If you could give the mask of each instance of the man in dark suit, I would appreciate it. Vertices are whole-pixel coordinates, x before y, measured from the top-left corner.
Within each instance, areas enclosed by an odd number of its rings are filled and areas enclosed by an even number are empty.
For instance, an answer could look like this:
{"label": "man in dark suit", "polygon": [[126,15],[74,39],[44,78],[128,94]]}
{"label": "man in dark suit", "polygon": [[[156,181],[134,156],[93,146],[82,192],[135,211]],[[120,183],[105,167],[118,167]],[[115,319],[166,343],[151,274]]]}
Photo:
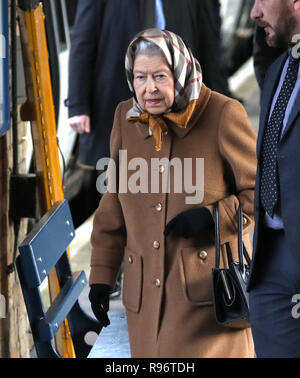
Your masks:
{"label": "man in dark suit", "polygon": [[78,0],[75,20],[71,35],[71,47],[69,59],[69,91],[67,104],[69,113],[69,125],[79,134],[78,143],[78,162],[83,174],[82,186],[79,194],[69,202],[76,227],[89,217],[97,207],[101,196],[96,189],[96,182],[98,174],[96,167],[97,161],[102,158],[109,157],[109,141],[113,120],[114,112],[119,102],[127,99],[131,96],[124,73],[124,58],[127,47],[131,39],[141,29],[140,16],[140,0],[132,0],[128,1],[120,0]]}
{"label": "man in dark suit", "polygon": [[300,153],[299,145],[300,137],[300,80],[299,63],[300,19],[300,0],[256,0],[251,15],[265,31],[267,44],[272,47],[287,47],[286,51],[270,66],[265,78],[262,94],[261,113],[257,147],[258,164],[255,194],[255,223],[253,261],[248,286],[250,302],[250,318],[257,357],[300,357],[300,315],[295,311],[300,291]]}

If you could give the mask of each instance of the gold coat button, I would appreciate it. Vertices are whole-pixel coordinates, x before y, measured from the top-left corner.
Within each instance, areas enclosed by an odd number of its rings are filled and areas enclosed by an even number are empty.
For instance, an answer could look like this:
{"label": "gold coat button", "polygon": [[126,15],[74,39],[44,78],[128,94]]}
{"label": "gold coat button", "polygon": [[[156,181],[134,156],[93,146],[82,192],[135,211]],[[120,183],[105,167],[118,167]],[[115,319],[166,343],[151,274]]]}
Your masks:
{"label": "gold coat button", "polygon": [[161,211],[162,209],[162,204],[160,203],[158,203],[155,208],[156,208],[157,211]]}
{"label": "gold coat button", "polygon": [[161,246],[160,245],[159,241],[154,241],[153,243],[153,247],[156,249],[157,249]]}
{"label": "gold coat button", "polygon": [[164,172],[165,168],[163,165],[160,165],[159,168],[159,172],[162,173]]}
{"label": "gold coat button", "polygon": [[133,257],[131,256],[129,256],[128,261],[131,265],[133,262]]}
{"label": "gold coat button", "polygon": [[161,283],[159,279],[156,279],[155,281],[155,285],[156,287],[160,287]]}
{"label": "gold coat button", "polygon": [[204,251],[200,251],[199,254],[198,253],[200,259],[205,260],[207,257],[207,252],[203,250]]}

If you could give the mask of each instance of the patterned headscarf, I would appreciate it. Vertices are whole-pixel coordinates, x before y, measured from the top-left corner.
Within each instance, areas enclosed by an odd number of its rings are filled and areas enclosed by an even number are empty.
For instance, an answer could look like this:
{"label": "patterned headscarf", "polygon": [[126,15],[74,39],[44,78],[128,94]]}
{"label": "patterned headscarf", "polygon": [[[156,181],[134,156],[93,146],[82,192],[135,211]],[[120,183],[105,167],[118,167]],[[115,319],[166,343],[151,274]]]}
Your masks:
{"label": "patterned headscarf", "polygon": [[[168,119],[176,123],[179,127],[186,128],[195,108],[201,90],[202,80],[202,72],[199,62],[193,56],[190,50],[179,36],[169,31],[152,28],[138,33],[130,43],[126,53],[125,64],[127,81],[130,89],[134,96],[134,105],[128,112],[126,117],[129,122],[139,122],[148,123],[156,142],[156,149],[158,152],[161,148],[162,132],[168,128],[164,119]],[[135,57],[134,47],[135,42],[140,39],[150,41],[160,48],[168,63],[173,74],[175,91],[174,104],[167,112],[161,115],[152,115],[142,109],[138,103],[135,94],[133,86],[133,68]]]}

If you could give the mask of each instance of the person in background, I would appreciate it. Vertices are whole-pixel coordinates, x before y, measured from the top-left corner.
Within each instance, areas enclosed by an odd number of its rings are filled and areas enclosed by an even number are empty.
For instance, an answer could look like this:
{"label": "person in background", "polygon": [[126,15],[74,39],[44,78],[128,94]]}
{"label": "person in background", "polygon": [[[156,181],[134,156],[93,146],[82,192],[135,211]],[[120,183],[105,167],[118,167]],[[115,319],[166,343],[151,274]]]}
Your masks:
{"label": "person in background", "polygon": [[129,42],[140,28],[140,0],[132,0],[128,1],[120,0],[109,1],[105,0],[78,0],[76,16],[71,36],[71,47],[69,59],[69,79],[68,98],[67,102],[69,115],[69,124],[79,135],[79,165],[84,171],[83,190],[79,198],[70,203],[72,215],[77,225],[89,217],[97,207],[101,197],[96,188],[96,181],[99,173],[96,169],[97,161],[104,157],[109,157],[109,141],[115,108],[119,102],[126,99],[130,95],[124,74],[124,56]]}
{"label": "person in background", "polygon": [[[203,82],[200,64],[179,36],[169,31],[157,29],[148,29],[136,35],[129,45],[126,56],[126,75],[133,98],[119,104],[116,110],[111,138],[111,163],[108,170],[108,190],[103,196],[95,215],[91,239],[92,247],[89,297],[93,312],[103,326],[109,325],[109,292],[115,283],[122,261],[124,261],[123,301],[126,310],[131,352],[132,357],[254,357],[253,346],[250,328],[242,329],[225,328],[217,324],[214,315],[211,272],[215,262],[214,225],[212,214],[213,204],[219,201],[220,213],[222,254],[228,241],[237,258],[237,208],[241,203],[244,213],[243,223],[245,243],[250,250],[249,232],[253,227],[253,204],[256,164],[255,148],[256,134],[251,125],[243,106],[237,101],[210,90]],[[128,164],[142,160],[141,166],[131,169],[124,167],[122,157],[119,165],[120,152],[125,153]],[[204,171],[200,181],[205,184],[202,189],[193,187],[193,183],[200,179],[199,159],[204,159]],[[180,164],[182,176],[178,181],[178,169],[170,169],[169,162]],[[163,186],[169,176],[170,186],[168,190]],[[185,167],[186,158],[193,162],[190,167]],[[145,179],[148,186],[141,189]],[[138,188],[132,187],[135,182]]]}
{"label": "person in background", "polygon": [[297,293],[300,293],[300,216],[300,167],[299,163],[300,155],[299,147],[300,133],[300,73],[299,69],[300,15],[300,0],[256,0],[251,15],[253,19],[257,20],[258,26],[264,29],[266,41],[270,47],[287,49],[269,68],[265,77],[262,96],[260,122],[257,146],[258,163],[255,192],[255,229],[253,243],[254,252],[248,286],[250,305],[250,318],[257,358],[269,357],[276,358],[300,357],[300,324],[299,315],[294,307],[297,303]]}

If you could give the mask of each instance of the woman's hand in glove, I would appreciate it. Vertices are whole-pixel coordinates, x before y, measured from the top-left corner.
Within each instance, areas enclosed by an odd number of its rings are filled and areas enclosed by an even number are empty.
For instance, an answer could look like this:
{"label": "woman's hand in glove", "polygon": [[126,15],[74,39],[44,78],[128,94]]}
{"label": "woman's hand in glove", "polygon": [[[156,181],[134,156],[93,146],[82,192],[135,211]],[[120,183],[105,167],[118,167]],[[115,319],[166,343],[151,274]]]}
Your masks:
{"label": "woman's hand in glove", "polygon": [[214,225],[214,221],[212,216],[210,212],[207,208],[204,207],[200,208],[193,208],[189,210],[181,212],[170,221],[166,226],[164,232],[165,237],[172,233],[180,237],[189,238],[197,235],[204,231],[209,231],[213,230]]}
{"label": "woman's hand in glove", "polygon": [[111,287],[109,285],[105,284],[92,284],[90,289],[89,296],[88,296],[91,303],[91,307],[93,312],[95,316],[99,321],[101,325],[105,327],[109,325],[110,323],[107,313],[109,309],[109,296],[111,291]]}

